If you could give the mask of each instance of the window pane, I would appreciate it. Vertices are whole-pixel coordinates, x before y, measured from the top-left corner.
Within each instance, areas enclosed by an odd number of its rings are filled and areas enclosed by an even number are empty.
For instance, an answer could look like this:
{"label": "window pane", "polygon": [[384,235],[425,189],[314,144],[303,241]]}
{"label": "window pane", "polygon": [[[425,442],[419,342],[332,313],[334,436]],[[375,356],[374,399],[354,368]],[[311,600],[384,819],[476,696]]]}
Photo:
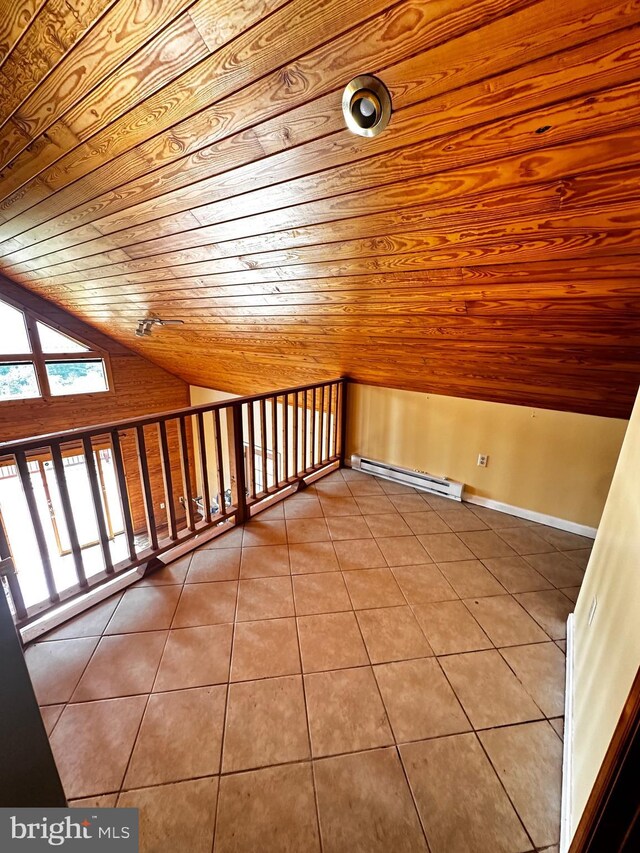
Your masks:
{"label": "window pane", "polygon": [[46,367],[50,389],[52,395],[65,395],[98,392],[108,390],[104,365],[102,359],[94,360],[87,359],[79,361],[46,361]]}
{"label": "window pane", "polygon": [[90,349],[86,346],[81,344],[70,337],[38,321],[37,326],[38,332],[43,353],[66,353],[85,352]]}
{"label": "window pane", "polygon": [[23,354],[30,353],[31,351],[23,313],[17,309],[5,303],[0,301],[0,354]]}
{"label": "window pane", "polygon": [[0,364],[0,400],[13,400],[25,398],[32,398],[41,396],[33,363],[8,363]]}

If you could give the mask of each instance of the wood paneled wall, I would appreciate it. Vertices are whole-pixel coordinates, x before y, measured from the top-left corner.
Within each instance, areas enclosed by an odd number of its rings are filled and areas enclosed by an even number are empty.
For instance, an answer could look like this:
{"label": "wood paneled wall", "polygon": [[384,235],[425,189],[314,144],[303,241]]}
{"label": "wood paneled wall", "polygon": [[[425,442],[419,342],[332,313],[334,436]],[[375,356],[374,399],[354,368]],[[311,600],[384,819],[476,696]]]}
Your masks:
{"label": "wood paneled wall", "polygon": [[[74,335],[78,336],[107,353],[111,366],[113,394],[78,395],[71,398],[55,398],[47,401],[40,399],[0,403],[0,442],[55,432],[189,406],[189,390],[185,382],[41,298],[12,284],[0,275],[0,299],[6,296]],[[127,471],[131,507],[137,532],[144,529],[145,521],[134,436],[127,433],[122,436],[123,457]],[[165,500],[159,463],[151,467],[152,485],[159,524],[166,523],[166,516],[158,505]],[[173,429],[169,434],[172,450],[172,470],[176,497],[182,493],[177,434]]]}
{"label": "wood paneled wall", "polygon": [[[8,276],[47,297],[193,384],[246,393],[344,374],[368,383],[614,416],[628,416],[640,377],[640,2],[636,0],[368,0],[363,4],[334,0],[91,0],[81,3],[19,1],[0,26],[0,244],[0,267]],[[344,128],[340,94],[352,76],[376,72],[392,93],[394,111],[388,129],[373,140],[353,136]],[[149,313],[185,320],[183,328],[158,330],[147,340],[133,337],[136,322]]]}

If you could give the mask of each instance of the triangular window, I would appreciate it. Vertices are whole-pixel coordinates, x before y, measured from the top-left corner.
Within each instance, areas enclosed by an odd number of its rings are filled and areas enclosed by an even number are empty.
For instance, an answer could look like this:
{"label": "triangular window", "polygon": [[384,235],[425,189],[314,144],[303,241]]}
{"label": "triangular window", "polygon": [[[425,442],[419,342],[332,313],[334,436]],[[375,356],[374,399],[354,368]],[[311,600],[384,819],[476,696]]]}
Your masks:
{"label": "triangular window", "polygon": [[71,337],[58,331],[39,321],[36,322],[41,346],[43,354],[58,353],[88,352],[90,348]]}

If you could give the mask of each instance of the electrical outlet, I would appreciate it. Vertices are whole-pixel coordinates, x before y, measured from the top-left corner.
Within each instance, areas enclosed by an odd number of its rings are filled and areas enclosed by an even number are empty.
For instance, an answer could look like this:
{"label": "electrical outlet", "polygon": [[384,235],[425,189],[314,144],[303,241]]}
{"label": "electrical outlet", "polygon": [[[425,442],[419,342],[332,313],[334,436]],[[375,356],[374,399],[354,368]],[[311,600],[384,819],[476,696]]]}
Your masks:
{"label": "electrical outlet", "polygon": [[479,454],[478,457],[477,461],[477,465],[481,467],[487,467],[488,463],[489,456],[485,454]]}

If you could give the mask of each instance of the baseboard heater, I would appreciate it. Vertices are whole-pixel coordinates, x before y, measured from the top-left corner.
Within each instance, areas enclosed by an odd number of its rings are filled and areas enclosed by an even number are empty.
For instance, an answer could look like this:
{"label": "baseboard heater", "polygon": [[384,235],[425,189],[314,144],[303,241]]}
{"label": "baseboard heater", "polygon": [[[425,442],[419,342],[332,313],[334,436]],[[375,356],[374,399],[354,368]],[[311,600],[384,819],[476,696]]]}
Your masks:
{"label": "baseboard heater", "polygon": [[355,470],[359,470],[363,472],[443,497],[458,501],[462,501],[463,484],[449,479],[436,477],[429,474],[354,455],[351,455],[351,467]]}

